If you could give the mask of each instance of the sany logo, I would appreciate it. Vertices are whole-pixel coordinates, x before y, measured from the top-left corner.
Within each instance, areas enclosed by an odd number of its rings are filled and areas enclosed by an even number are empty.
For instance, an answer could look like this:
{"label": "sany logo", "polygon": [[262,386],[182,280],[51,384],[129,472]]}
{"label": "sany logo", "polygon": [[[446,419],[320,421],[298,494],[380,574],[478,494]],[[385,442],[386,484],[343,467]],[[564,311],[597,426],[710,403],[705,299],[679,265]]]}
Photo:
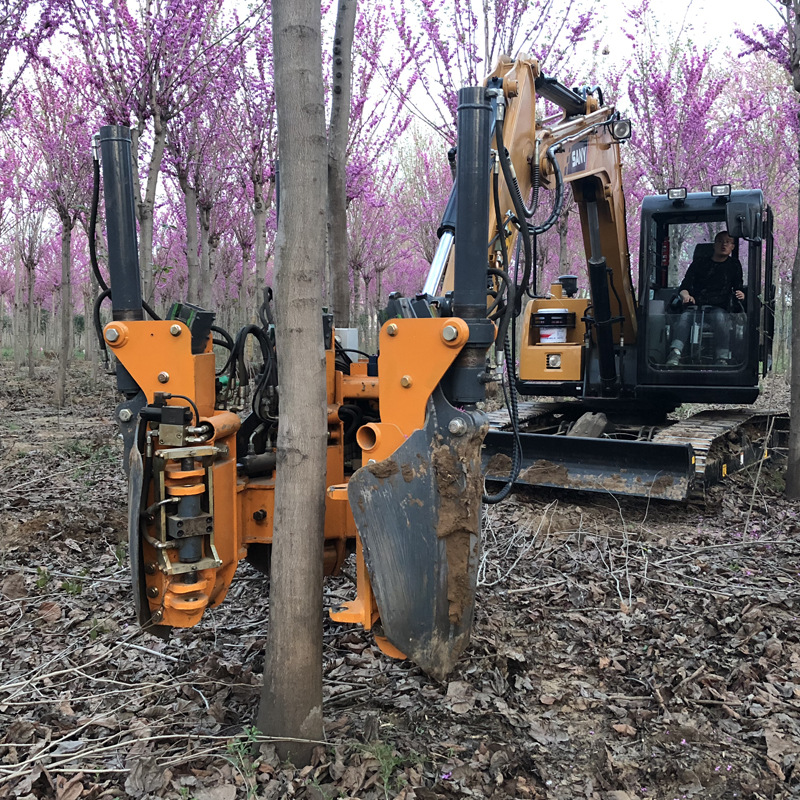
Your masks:
{"label": "sany logo", "polygon": [[588,139],[578,142],[573,145],[569,155],[569,160],[567,166],[567,173],[569,174],[585,170],[587,165],[588,143]]}

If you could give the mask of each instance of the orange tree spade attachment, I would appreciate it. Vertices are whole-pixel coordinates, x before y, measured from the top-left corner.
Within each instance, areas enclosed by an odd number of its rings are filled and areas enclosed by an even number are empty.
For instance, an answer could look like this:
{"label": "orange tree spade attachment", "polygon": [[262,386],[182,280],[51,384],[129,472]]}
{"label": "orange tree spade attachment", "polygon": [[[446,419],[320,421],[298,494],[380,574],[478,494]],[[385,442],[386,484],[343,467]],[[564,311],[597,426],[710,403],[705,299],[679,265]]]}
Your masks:
{"label": "orange tree spade attachment", "polygon": [[[437,679],[448,675],[469,640],[474,609],[481,515],[481,447],[488,425],[477,404],[485,399],[486,355],[496,328],[486,316],[486,248],[488,223],[490,107],[482,87],[461,90],[459,112],[459,171],[469,179],[460,181],[459,201],[465,217],[456,236],[459,255],[455,292],[444,314],[389,318],[380,332],[380,356],[355,359],[338,343],[330,315],[325,316],[328,435],[326,493],[324,572],[336,575],[349,553],[356,551],[357,591],[353,601],[331,611],[334,618],[376,629],[378,645],[393,656],[407,655]],[[103,343],[117,359],[117,384],[124,397],[116,412],[125,445],[129,488],[129,539],[132,582],[138,622],[154,631],[196,625],[206,609],[222,602],[242,558],[268,571],[273,533],[277,427],[280,423],[277,359],[268,296],[260,309],[261,325],[246,326],[235,339],[214,325],[214,313],[185,303],[174,303],[166,319],[144,319],[137,254],[129,130],[107,125],[99,134],[107,222],[112,319],[102,330]],[[261,359],[247,414],[244,410],[248,375],[244,343],[254,337]],[[226,365],[216,371],[215,343],[229,350]]]}

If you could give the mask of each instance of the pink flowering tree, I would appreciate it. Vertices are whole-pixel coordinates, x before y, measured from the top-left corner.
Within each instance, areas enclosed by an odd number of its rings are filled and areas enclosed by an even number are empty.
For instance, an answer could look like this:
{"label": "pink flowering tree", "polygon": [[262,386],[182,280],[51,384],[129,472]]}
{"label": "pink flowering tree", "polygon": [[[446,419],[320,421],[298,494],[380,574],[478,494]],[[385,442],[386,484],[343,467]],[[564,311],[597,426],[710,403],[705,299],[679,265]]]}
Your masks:
{"label": "pink flowering tree", "polygon": [[159,0],[110,5],[104,0],[53,0],[68,18],[66,29],[86,62],[89,76],[86,83],[72,87],[89,103],[100,103],[106,122],[132,126],[134,160],[139,168],[133,172],[136,180],[136,204],[140,230],[139,249],[145,299],[152,299],[154,289],[152,269],[153,215],[156,202],[158,181],[169,128],[177,116],[185,112],[203,99],[214,76],[228,69],[230,47],[245,37],[260,18],[262,9],[248,18],[246,24],[237,23],[223,12],[222,0]]}
{"label": "pink flowering tree", "polygon": [[[328,94],[331,111],[328,129],[329,195],[328,246],[330,283],[328,296],[334,311],[336,325],[349,325],[351,283],[356,280],[348,270],[348,242],[346,238],[349,205],[382,173],[387,174],[387,155],[406,129],[409,119],[405,106],[407,94],[413,82],[407,61],[393,59],[390,54],[391,28],[382,4],[360,4],[356,10],[354,1],[340,4],[329,67],[332,78],[332,91]],[[348,64],[346,48],[346,24],[353,25],[352,54]]]}
{"label": "pink flowering tree", "polygon": [[29,192],[57,217],[60,227],[60,297],[61,321],[58,376],[55,394],[56,405],[62,406],[65,400],[67,368],[73,349],[72,321],[73,313],[72,282],[72,232],[78,219],[88,211],[91,195],[92,164],[91,139],[94,122],[78,98],[68,90],[68,85],[80,80],[80,67],[68,61],[63,68],[63,73],[68,77],[66,82],[53,73],[40,67],[34,70],[31,85],[19,93],[15,109],[16,123],[29,144],[27,151],[32,157]]}
{"label": "pink flowering tree", "polygon": [[235,76],[238,84],[233,107],[219,135],[235,159],[239,183],[248,185],[247,191],[242,187],[241,198],[246,201],[252,216],[253,255],[255,276],[256,297],[260,303],[261,294],[267,283],[268,261],[273,248],[276,229],[274,207],[277,172],[277,121],[271,55],[272,50],[271,27],[266,25],[257,29],[249,40],[241,45],[235,68]]}
{"label": "pink flowering tree", "polygon": [[[791,104],[787,107],[788,119],[793,118],[791,125],[796,135],[800,128],[795,121],[800,120],[800,10],[800,0],[783,0],[772,4],[779,16],[774,26],[760,25],[754,34],[739,31],[738,35],[746,47],[745,54],[764,53],[784,69],[794,91],[787,86],[786,96],[791,98]],[[800,304],[798,300],[800,296],[800,179],[795,189],[796,208],[795,229],[797,233],[791,283],[792,306],[791,389],[790,430],[785,494],[791,499],[800,499]],[[793,143],[795,174],[800,178],[800,137],[795,135]]]}
{"label": "pink flowering tree", "polygon": [[57,31],[61,21],[61,13],[57,7],[49,3],[38,3],[31,0],[0,0],[0,119],[5,119],[26,71],[31,62],[42,59],[41,51],[45,42]]}
{"label": "pink flowering tree", "polygon": [[209,274],[202,269],[208,265],[201,258],[198,197],[208,183],[214,183],[214,176],[221,160],[229,160],[230,156],[226,151],[226,127],[235,110],[234,99],[237,89],[235,77],[236,61],[241,55],[241,47],[228,49],[228,69],[220,70],[214,68],[217,60],[213,50],[204,52],[202,64],[198,63],[198,74],[210,69],[209,75],[203,75],[199,80],[208,88],[204,94],[171,121],[168,132],[165,159],[166,171],[178,182],[185,204],[184,216],[186,227],[186,266],[187,284],[185,297],[191,302],[206,306],[210,296]]}
{"label": "pink flowering tree", "polygon": [[569,79],[560,73],[567,68],[567,59],[590,34],[592,17],[589,7],[583,0],[565,0],[556,12],[550,0],[488,0],[478,3],[468,0],[397,0],[390,12],[402,44],[401,59],[411,65],[415,81],[411,104],[417,116],[454,143],[457,93],[462,86],[479,85],[492,70],[499,56],[505,54],[514,59],[523,52],[538,57],[546,74],[559,76],[564,81]]}

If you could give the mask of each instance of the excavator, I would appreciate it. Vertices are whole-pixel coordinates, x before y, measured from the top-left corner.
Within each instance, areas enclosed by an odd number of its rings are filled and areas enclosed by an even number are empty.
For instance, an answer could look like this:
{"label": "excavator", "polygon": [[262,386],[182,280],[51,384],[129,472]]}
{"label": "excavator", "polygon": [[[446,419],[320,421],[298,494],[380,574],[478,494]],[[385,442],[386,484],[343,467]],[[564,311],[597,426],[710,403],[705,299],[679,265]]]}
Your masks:
{"label": "excavator", "polygon": [[[535,473],[560,472],[568,481],[586,443],[612,444],[615,482],[648,485],[646,491],[666,497],[694,462],[692,443],[656,442],[657,435],[626,436],[616,411],[654,421],[683,401],[750,402],[757,392],[756,364],[767,355],[772,218],[758,191],[650,198],[643,207],[638,303],[630,274],[619,151],[631,128],[595,86],[573,90],[542,74],[535,59],[501,60],[484,85],[460,90],[454,186],[440,228],[440,245],[423,291],[413,297],[391,296],[379,337],[379,355],[366,357],[342,346],[329,314],[324,314],[328,434],[324,538],[324,573],[335,576],[354,552],[356,587],[352,600],[329,611],[333,621],[361,624],[389,656],[410,658],[437,680],[449,675],[469,641],[474,613],[483,503],[500,502],[518,482],[538,483]],[[115,412],[123,440],[128,481],[128,541],[134,604],[139,625],[155,633],[193,625],[224,600],[241,559],[268,572],[273,534],[276,438],[281,412],[276,363],[280,356],[268,296],[259,312],[261,325],[247,325],[235,338],[215,325],[213,311],[177,301],[162,320],[142,300],[136,240],[130,131],[122,126],[104,126],[95,140],[96,187],[102,162],[109,279],[94,309],[102,343],[115,356],[117,385],[123,397]],[[747,248],[748,283],[735,364],[713,369],[704,361],[704,331],[679,367],[667,367],[671,295],[685,250],[701,231],[709,236],[722,224]],[[535,285],[535,242],[559,219],[568,182],[580,209],[592,298],[577,298],[576,277],[564,276],[543,295]],[[505,428],[484,410],[487,385],[498,380],[489,352],[493,345],[504,357],[511,394]],[[556,198],[544,222],[532,223],[542,186]],[[529,414],[518,401],[518,392],[567,399],[533,405]],[[562,109],[550,119],[537,116],[537,94]],[[100,324],[99,304],[111,298],[111,322]],[[245,356],[251,339],[261,364],[251,369]],[[504,484],[495,494],[487,494],[483,474]],[[647,453],[660,462],[652,476],[642,468]],[[228,351],[221,368],[214,349]]]}
{"label": "excavator", "polygon": [[[502,58],[485,84],[495,111],[496,171],[504,176],[490,215],[490,270],[496,294],[505,296],[511,333],[507,364],[518,358],[518,370],[508,374],[510,413],[495,421],[483,444],[486,478],[518,484],[640,496],[655,499],[686,500],[727,475],[761,461],[786,439],[788,421],[785,415],[757,412],[749,408],[707,410],[681,421],[668,416],[684,403],[750,405],[759,394],[759,380],[770,368],[774,326],[773,215],[760,190],[732,191],[730,184],[715,184],[706,192],[689,193],[680,186],[642,200],[639,240],[638,295],[632,278],[619,147],[631,136],[631,123],[604,102],[599,87],[572,90],[542,75],[535,60]],[[744,265],[744,301],[732,296],[725,312],[729,332],[724,363],[720,362],[710,306],[691,307],[690,339],[677,365],[669,362],[670,344],[684,310],[679,294],[680,280],[693,259],[712,255],[714,235],[727,230],[735,240],[734,257]],[[579,298],[577,275],[563,275],[545,293],[538,292],[532,260],[537,238],[559,221],[568,185],[579,212],[589,291]],[[450,286],[453,221],[446,211],[440,231],[440,244],[424,289],[427,298]],[[532,125],[534,97],[549,99],[561,111]],[[553,206],[543,221],[534,225],[540,188],[549,188]],[[508,258],[515,240],[525,245],[524,257]],[[523,275],[518,286],[505,278],[510,267]],[[518,406],[517,394],[538,398]],[[542,396],[560,399],[541,403]]]}

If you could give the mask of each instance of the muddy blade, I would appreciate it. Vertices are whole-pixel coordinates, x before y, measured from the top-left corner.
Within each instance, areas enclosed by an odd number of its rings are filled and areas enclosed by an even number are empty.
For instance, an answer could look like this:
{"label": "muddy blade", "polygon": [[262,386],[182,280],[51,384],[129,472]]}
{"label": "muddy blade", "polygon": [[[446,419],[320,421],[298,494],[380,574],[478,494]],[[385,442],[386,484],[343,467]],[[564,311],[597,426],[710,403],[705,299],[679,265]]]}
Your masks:
{"label": "muddy blade", "polygon": [[[426,428],[416,431],[388,459],[359,469],[349,481],[348,495],[362,543],[385,634],[388,640],[432,676],[440,680],[450,673],[469,641],[473,617],[479,549],[482,483],[480,464],[480,447],[485,430],[480,415],[477,419],[446,406],[431,404]],[[468,420],[468,432],[461,437],[450,436],[445,417]]]}
{"label": "muddy blade", "polygon": [[143,488],[143,464],[141,454],[134,446],[130,451],[128,462],[128,529],[129,555],[132,590],[137,621],[142,628],[148,627],[151,622],[151,614],[149,605],[146,595],[146,590],[142,541],[142,528],[140,520],[141,501]]}
{"label": "muddy blade", "polygon": [[[521,433],[520,437],[521,447],[521,468],[515,484],[559,488],[679,501],[685,500],[691,492],[695,479],[695,461],[692,447],[687,444],[667,444],[599,438],[574,437],[543,434]],[[511,470],[515,435],[507,431],[492,431],[486,436],[483,457],[487,481],[506,481]]]}

